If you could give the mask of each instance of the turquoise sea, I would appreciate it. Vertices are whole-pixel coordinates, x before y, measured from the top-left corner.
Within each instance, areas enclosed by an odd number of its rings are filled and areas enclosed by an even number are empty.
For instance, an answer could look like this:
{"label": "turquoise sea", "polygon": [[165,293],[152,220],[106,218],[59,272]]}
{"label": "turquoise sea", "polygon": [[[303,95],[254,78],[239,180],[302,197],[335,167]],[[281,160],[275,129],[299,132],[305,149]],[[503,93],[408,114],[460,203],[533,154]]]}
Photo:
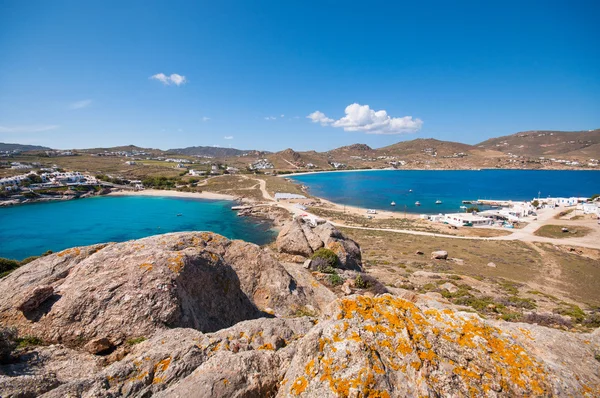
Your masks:
{"label": "turquoise sea", "polygon": [[171,232],[184,231],[212,231],[223,235],[231,239],[241,239],[258,244],[269,243],[275,236],[275,232],[270,230],[271,224],[239,216],[230,209],[234,202],[165,197],[125,196],[123,197],[100,197],[48,203],[38,203],[0,208],[0,257],[11,258],[20,260],[26,257],[40,254],[48,250],[57,251],[71,247],[114,241],[118,242]]}
{"label": "turquoise sea", "polygon": [[[458,212],[463,200],[491,199],[506,200],[530,200],[535,197],[552,197],[589,196],[600,193],[600,171],[494,170],[469,171],[443,170],[428,171],[414,170],[379,170],[360,172],[331,172],[293,176],[291,178],[309,187],[310,193],[337,203],[368,208],[390,210],[403,212],[435,214],[439,213]],[[392,201],[397,202],[395,207],[389,206]],[[442,204],[435,204],[436,200],[441,200]],[[422,206],[414,205],[418,200]]]}

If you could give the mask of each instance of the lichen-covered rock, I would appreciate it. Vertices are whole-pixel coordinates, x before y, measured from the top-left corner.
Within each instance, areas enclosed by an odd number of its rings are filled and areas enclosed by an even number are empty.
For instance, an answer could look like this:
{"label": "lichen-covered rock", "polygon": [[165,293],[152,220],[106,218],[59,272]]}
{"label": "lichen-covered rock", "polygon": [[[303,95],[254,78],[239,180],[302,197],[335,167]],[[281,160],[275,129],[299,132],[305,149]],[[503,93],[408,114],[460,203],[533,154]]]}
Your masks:
{"label": "lichen-covered rock", "polygon": [[[150,339],[132,347],[131,353],[122,360],[113,364],[102,371],[86,379],[64,384],[47,394],[46,398],[57,398],[71,395],[112,397],[121,396],[125,397],[150,396],[166,390],[164,396],[176,396],[187,397],[195,390],[191,396],[230,396],[224,392],[246,391],[265,392],[277,387],[293,355],[296,342],[306,334],[314,324],[309,318],[284,319],[262,318],[238,323],[230,328],[207,334],[191,329],[178,328],[160,331]],[[222,390],[225,395],[214,393]]]}
{"label": "lichen-covered rock", "polygon": [[92,354],[98,354],[103,352],[109,350],[114,347],[113,343],[107,338],[103,337],[104,338],[98,338],[90,340],[84,347],[85,350]]}
{"label": "lichen-covered rock", "polygon": [[[17,327],[21,335],[32,335],[49,342],[80,346],[95,338],[107,338],[117,347],[128,339],[139,336],[151,336],[157,330],[168,327],[188,327],[207,332],[215,331],[248,319],[264,316],[264,311],[268,309],[276,314],[287,315],[308,304],[314,304],[302,288],[272,256],[258,246],[240,241],[232,241],[213,233],[196,232],[159,235],[135,241],[69,249],[34,261],[18,269],[0,281],[0,323]],[[16,308],[31,297],[31,290],[38,286],[48,286],[54,293],[34,309],[23,313]]]}
{"label": "lichen-covered rock", "polygon": [[302,221],[299,219],[295,219],[284,226],[278,235],[276,242],[277,247],[280,252],[295,255],[300,255],[305,257],[309,257],[313,254],[313,250],[310,245],[305,235],[302,225]]}
{"label": "lichen-covered rock", "polygon": [[294,255],[300,255],[306,257],[310,257],[318,248],[325,247],[335,252],[339,259],[339,267],[343,269],[350,269],[358,271],[362,271],[361,256],[361,252],[358,244],[345,236],[330,223],[325,223],[313,228],[302,220],[298,218],[286,225],[279,234],[276,244],[279,252]]}
{"label": "lichen-covered rock", "polygon": [[[600,391],[600,377],[597,372],[592,372],[589,364],[583,365],[583,358],[591,358],[593,348],[589,335],[572,334],[530,325],[524,327],[516,323],[506,329],[485,321],[473,314],[455,312],[449,309],[421,308],[413,303],[390,295],[376,297],[351,296],[332,303],[329,319],[318,324],[300,341],[278,396],[335,397],[346,396],[402,397],[435,396],[592,396]],[[557,359],[569,351],[569,358]]]}

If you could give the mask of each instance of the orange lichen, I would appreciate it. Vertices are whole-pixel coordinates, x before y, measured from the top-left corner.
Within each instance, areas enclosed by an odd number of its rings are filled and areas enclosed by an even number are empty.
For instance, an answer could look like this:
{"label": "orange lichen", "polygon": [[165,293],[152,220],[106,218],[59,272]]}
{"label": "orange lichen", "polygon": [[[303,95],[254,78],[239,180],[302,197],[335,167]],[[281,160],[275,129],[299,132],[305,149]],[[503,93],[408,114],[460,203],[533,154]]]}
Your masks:
{"label": "orange lichen", "polygon": [[274,350],[274,348],[272,344],[271,343],[267,343],[262,345],[257,348],[259,350]]}
{"label": "orange lichen", "polygon": [[308,382],[305,377],[300,377],[295,380],[290,389],[291,393],[295,395],[298,395],[305,391],[306,388],[308,384]]}
{"label": "orange lichen", "polygon": [[177,274],[179,274],[185,265],[184,259],[184,255],[180,253],[179,253],[169,260],[167,265],[169,269],[173,272]]}
{"label": "orange lichen", "polygon": [[153,264],[149,263],[141,263],[139,267],[144,270],[152,270],[153,268]]}

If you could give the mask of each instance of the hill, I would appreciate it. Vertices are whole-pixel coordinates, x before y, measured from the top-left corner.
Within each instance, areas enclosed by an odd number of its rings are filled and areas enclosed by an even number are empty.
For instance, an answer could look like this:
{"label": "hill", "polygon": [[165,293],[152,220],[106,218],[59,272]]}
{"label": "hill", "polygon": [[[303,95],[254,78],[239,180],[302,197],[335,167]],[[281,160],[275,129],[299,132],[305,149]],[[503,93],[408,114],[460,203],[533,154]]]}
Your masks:
{"label": "hill", "polygon": [[46,150],[51,150],[51,148],[42,146],[32,145],[17,144],[7,143],[0,143],[0,151],[15,151],[20,152]]}
{"label": "hill", "polygon": [[475,148],[471,145],[454,142],[437,140],[438,139],[423,139],[419,138],[413,140],[400,142],[386,147],[380,148],[376,151],[390,154],[401,155],[436,154],[439,156],[448,156],[461,153],[467,153]]}
{"label": "hill", "polygon": [[329,168],[328,162],[326,154],[313,151],[297,152],[290,148],[288,149],[268,155],[267,158],[276,168],[285,169],[314,168]]}
{"label": "hill", "polygon": [[251,154],[258,155],[262,153],[267,153],[269,152],[254,150],[243,150],[232,148],[228,148],[208,146],[192,146],[192,147],[169,149],[167,152],[176,154],[192,156],[222,157],[241,156],[245,154]]}
{"label": "hill", "polygon": [[532,131],[520,132],[512,135],[489,139],[477,145],[478,148],[492,149],[506,153],[511,153],[516,155],[536,157],[543,156],[550,156],[565,155],[571,157],[600,157],[600,129],[595,130],[570,132],[560,131]]}

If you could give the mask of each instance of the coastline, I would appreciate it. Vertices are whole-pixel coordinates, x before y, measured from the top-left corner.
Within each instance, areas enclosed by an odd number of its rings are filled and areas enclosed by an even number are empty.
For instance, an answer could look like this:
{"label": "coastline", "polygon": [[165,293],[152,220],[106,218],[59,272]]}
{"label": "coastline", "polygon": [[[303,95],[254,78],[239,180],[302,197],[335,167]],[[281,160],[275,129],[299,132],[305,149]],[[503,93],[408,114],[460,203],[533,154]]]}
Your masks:
{"label": "coastline", "polygon": [[184,192],[169,190],[146,189],[141,191],[115,191],[101,196],[139,196],[170,197],[189,198],[213,200],[226,200],[233,201],[237,199],[235,196],[210,192]]}

